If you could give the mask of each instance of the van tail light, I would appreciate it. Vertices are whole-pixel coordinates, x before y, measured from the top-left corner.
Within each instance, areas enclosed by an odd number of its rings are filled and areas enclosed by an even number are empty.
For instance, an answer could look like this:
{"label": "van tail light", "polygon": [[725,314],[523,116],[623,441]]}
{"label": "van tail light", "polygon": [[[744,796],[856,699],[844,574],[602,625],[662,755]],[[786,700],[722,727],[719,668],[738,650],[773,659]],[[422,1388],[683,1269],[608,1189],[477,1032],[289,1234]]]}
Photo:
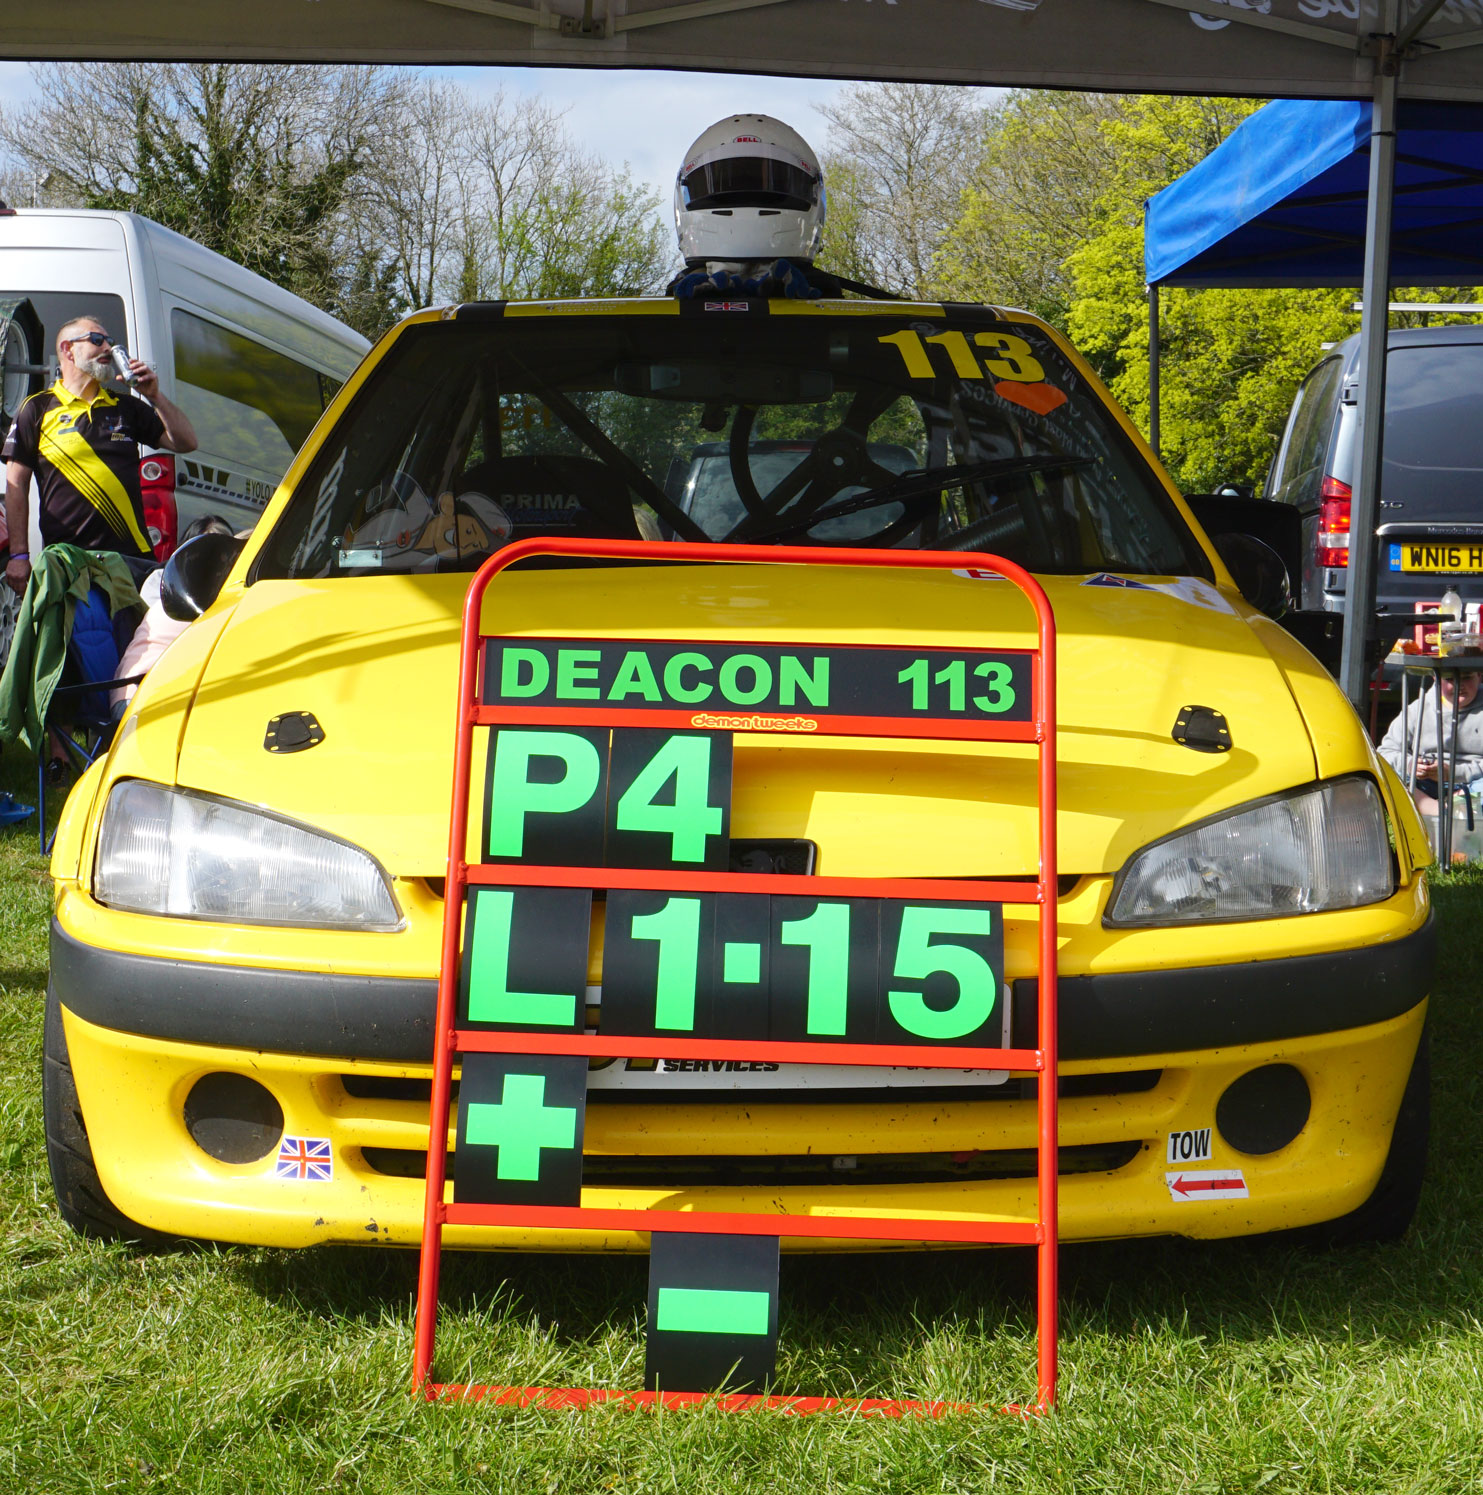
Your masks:
{"label": "van tail light", "polygon": [[1319,567],[1347,568],[1349,557],[1352,486],[1327,475],[1320,485],[1320,513],[1318,529],[1316,562]]}
{"label": "van tail light", "polygon": [[144,456],[139,463],[140,482],[146,531],[157,560],[164,562],[176,550],[178,539],[178,513],[175,494],[176,473],[173,455],[161,453]]}

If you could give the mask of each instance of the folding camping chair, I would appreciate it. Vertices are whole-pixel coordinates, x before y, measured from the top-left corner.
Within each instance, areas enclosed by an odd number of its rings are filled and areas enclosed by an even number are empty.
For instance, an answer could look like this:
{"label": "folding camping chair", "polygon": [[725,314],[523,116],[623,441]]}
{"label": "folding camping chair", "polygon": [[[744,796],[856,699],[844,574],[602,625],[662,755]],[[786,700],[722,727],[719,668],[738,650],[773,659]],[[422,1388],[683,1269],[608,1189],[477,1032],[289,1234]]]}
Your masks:
{"label": "folding camping chair", "polygon": [[[110,706],[109,691],[119,687],[138,684],[143,674],[116,679],[119,661],[137,622],[137,612],[128,607],[111,616],[106,595],[96,586],[75,606],[61,682],[54,688],[43,718],[44,742],[38,750],[38,792],[39,844],[43,855],[49,853],[57,831],[47,834],[46,790],[52,762],[62,762],[75,780],[110,747],[118,722]],[[66,753],[66,759],[52,759],[46,748],[58,741]]]}

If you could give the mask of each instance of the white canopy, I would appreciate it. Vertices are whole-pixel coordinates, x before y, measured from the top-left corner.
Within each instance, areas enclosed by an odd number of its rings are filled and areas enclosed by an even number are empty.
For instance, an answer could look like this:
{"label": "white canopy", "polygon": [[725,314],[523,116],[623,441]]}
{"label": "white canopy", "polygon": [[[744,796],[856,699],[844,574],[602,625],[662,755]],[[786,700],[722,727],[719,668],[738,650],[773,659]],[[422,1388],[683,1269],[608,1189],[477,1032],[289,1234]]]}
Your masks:
{"label": "white canopy", "polygon": [[[281,0],[74,0],[58,6],[9,4],[0,9],[0,56],[13,59],[184,58],[506,64],[703,69],[742,72],[1130,91],[1367,98],[1373,90],[1374,48],[1366,38],[1383,27],[1379,0],[1206,0],[1198,13],[1179,0],[539,0]],[[1423,43],[1409,53],[1400,87],[1404,96],[1483,100],[1483,0],[1406,0],[1398,28],[1419,30]]]}
{"label": "white canopy", "polygon": [[[1371,99],[1373,115],[1364,288],[1360,467],[1353,500],[1352,533],[1374,535],[1382,424],[1369,413],[1384,409],[1385,345],[1398,97],[1483,101],[1483,0],[1197,0],[1193,11],[1188,0],[537,0],[150,0],[74,0],[50,7],[12,2],[0,12],[0,57],[29,60],[98,58],[469,63],[658,68],[1119,91]],[[1353,702],[1367,704],[1365,648],[1373,629],[1373,545],[1352,545],[1341,681]]]}

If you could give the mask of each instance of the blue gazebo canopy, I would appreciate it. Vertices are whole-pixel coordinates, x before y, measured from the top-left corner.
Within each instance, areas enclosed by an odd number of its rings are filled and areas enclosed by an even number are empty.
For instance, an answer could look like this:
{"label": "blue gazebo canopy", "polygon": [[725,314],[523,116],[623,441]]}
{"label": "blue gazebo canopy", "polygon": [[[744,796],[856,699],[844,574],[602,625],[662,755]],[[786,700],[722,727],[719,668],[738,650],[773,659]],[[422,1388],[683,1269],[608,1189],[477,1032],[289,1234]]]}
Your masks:
{"label": "blue gazebo canopy", "polygon": [[[1280,100],[1267,105],[1244,121],[1214,152],[1146,204],[1145,263],[1147,284],[1193,287],[1284,287],[1361,285],[1363,272],[1372,105],[1365,102]],[[1391,285],[1483,285],[1483,106],[1404,100],[1399,103],[1390,279]]]}

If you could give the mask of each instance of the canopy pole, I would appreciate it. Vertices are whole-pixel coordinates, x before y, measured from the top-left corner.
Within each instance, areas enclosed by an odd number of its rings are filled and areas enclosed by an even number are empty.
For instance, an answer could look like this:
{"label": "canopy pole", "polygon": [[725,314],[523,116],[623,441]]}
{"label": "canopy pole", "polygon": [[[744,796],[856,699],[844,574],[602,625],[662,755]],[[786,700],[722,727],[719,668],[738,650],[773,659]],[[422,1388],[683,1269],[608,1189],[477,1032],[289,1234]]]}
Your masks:
{"label": "canopy pole", "polygon": [[1361,344],[1360,461],[1351,501],[1350,545],[1339,684],[1363,719],[1368,719],[1369,695],[1367,645],[1374,629],[1376,578],[1376,543],[1384,420],[1396,138],[1397,62],[1389,45],[1397,20],[1398,0],[1384,0],[1380,48],[1375,67],[1366,230]]}
{"label": "canopy pole", "polygon": [[1155,283],[1147,286],[1149,329],[1149,444],[1162,462],[1160,419],[1161,392],[1160,379],[1160,312],[1159,289]]}

